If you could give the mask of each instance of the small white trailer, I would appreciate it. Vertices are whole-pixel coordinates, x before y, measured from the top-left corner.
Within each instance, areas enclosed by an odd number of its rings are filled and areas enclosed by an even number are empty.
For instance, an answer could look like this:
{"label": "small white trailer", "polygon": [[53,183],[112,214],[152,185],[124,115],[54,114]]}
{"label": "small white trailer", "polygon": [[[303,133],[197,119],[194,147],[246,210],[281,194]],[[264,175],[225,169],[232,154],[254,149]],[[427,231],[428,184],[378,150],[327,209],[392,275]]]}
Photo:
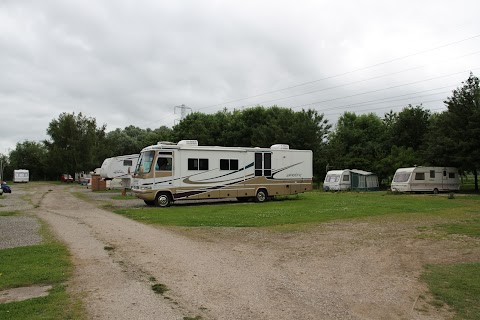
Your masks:
{"label": "small white trailer", "polygon": [[125,188],[130,188],[131,184],[131,180],[138,160],[139,154],[132,154],[130,155],[123,155],[105,159],[100,169],[100,176],[106,180],[118,179],[122,179],[122,186]]}
{"label": "small white trailer", "polygon": [[164,142],[144,148],[141,152],[132,183],[132,192],[148,205],[156,205],[162,207],[167,207],[177,200],[233,198],[243,201],[254,199],[258,202],[262,202],[273,196],[295,194],[312,190],[313,169],[312,164],[312,150],[291,150],[288,145],[282,144],[273,145],[269,148],[235,147],[199,146],[197,140],[182,140],[176,144]]}
{"label": "small white trailer", "polygon": [[29,182],[29,170],[23,169],[16,169],[18,170],[14,170],[13,182],[16,183],[25,183]]}
{"label": "small white trailer", "polygon": [[374,173],[356,169],[345,169],[343,170],[332,170],[328,171],[324,180],[323,187],[324,191],[331,191],[354,190],[362,190],[369,191],[378,190],[379,186],[378,177]]}
{"label": "small white trailer", "polygon": [[391,184],[391,190],[395,192],[432,192],[436,194],[443,191],[458,191],[460,188],[460,181],[458,171],[456,168],[450,167],[421,167],[401,168],[397,169]]}

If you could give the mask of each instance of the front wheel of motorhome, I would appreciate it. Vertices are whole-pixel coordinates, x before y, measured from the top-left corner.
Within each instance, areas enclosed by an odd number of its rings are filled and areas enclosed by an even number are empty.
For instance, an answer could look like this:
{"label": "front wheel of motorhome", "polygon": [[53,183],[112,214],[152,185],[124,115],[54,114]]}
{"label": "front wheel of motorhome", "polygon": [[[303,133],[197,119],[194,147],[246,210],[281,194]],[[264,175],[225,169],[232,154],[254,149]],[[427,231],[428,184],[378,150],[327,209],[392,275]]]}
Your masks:
{"label": "front wheel of motorhome", "polygon": [[265,202],[267,199],[267,191],[264,189],[259,189],[256,194],[255,201],[258,202]]}
{"label": "front wheel of motorhome", "polygon": [[160,207],[168,207],[172,204],[172,200],[169,194],[167,193],[159,193],[156,198],[156,205]]}

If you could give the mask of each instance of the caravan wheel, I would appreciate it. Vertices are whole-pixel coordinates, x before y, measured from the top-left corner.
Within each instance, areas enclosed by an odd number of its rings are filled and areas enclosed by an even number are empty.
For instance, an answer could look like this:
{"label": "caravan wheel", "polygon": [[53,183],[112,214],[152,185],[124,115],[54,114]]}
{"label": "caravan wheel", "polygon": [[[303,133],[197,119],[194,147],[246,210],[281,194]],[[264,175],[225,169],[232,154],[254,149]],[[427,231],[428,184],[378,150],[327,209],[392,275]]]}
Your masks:
{"label": "caravan wheel", "polygon": [[160,207],[168,207],[172,204],[172,200],[170,194],[164,192],[158,194],[155,201],[156,205]]}

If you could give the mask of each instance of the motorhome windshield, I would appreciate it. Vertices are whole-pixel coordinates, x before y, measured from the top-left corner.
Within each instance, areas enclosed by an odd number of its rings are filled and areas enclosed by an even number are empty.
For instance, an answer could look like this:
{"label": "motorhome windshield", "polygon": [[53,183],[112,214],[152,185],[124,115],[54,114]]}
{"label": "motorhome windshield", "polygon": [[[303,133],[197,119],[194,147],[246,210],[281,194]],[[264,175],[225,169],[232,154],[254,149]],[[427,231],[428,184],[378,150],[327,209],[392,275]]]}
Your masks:
{"label": "motorhome windshield", "polygon": [[146,151],[142,153],[141,153],[135,170],[135,174],[142,173],[149,173],[151,169],[152,163],[155,155],[155,151]]}
{"label": "motorhome windshield", "polygon": [[409,180],[411,173],[409,172],[397,172],[393,180],[395,182],[407,182]]}

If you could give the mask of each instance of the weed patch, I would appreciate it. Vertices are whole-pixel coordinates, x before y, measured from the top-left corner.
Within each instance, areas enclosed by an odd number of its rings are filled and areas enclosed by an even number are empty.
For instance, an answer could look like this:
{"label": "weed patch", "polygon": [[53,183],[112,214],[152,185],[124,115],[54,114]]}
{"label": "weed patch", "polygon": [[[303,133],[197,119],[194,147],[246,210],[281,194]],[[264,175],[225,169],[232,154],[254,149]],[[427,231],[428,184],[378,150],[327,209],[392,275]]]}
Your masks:
{"label": "weed patch", "polygon": [[168,287],[166,285],[157,283],[151,286],[152,289],[155,293],[163,295],[165,292],[169,291]]}

